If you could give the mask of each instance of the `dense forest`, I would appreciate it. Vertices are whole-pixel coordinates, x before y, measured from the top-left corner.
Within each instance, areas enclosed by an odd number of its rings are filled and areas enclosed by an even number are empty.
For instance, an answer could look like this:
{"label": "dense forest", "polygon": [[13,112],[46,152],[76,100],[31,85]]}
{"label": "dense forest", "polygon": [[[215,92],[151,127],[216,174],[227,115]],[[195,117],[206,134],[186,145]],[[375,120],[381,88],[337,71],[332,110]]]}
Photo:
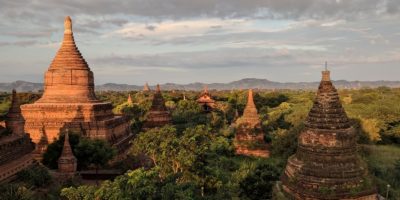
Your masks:
{"label": "dense forest", "polygon": [[[97,98],[113,103],[115,114],[125,114],[131,121],[131,130],[135,135],[129,154],[129,161],[113,166],[127,172],[113,179],[94,184],[86,184],[77,178],[58,185],[50,177],[46,169],[56,169],[56,159],[60,154],[64,138],[60,138],[49,146],[43,161],[46,168],[40,166],[20,173],[17,182],[0,186],[1,199],[13,199],[16,195],[20,199],[55,199],[62,198],[71,200],[86,199],[270,199],[275,194],[274,187],[285,167],[287,158],[296,152],[297,136],[304,126],[304,121],[313,102],[315,91],[293,91],[289,90],[269,91],[265,90],[255,91],[254,99],[261,120],[265,139],[269,144],[271,155],[269,159],[238,156],[234,154],[233,138],[235,133],[233,124],[236,111],[241,115],[246,104],[247,90],[235,90],[231,91],[210,91],[217,104],[216,108],[211,112],[204,112],[195,100],[200,93],[187,91],[163,91],[165,104],[172,114],[172,124],[163,127],[142,132],[141,128],[151,105],[152,93],[135,91],[127,92],[97,92]],[[359,154],[366,162],[380,194],[385,194],[390,184],[390,199],[400,198],[400,89],[381,87],[376,89],[339,90],[341,101],[359,136]],[[89,169],[93,167],[108,168],[107,163],[115,154],[111,148],[100,141],[91,141],[72,134],[71,145],[80,165],[79,169]],[[10,104],[11,95],[7,93],[0,93],[0,115],[4,117]],[[23,103],[34,102],[41,94],[31,93],[18,93]],[[104,152],[95,159],[87,159],[95,152]],[[127,102],[128,94],[132,96],[133,104]],[[92,149],[92,153],[85,150]]]}

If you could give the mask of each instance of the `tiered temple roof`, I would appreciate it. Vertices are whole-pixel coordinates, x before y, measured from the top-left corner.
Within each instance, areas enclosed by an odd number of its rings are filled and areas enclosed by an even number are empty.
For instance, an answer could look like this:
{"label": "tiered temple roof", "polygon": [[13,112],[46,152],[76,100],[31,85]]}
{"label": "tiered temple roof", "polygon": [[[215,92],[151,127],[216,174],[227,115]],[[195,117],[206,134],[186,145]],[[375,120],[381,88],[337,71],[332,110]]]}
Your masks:
{"label": "tiered temple roof", "polygon": [[14,177],[20,171],[29,167],[33,164],[33,160],[32,153],[34,149],[34,145],[31,140],[28,134],[25,133],[24,128],[24,119],[22,118],[19,101],[15,90],[13,90],[12,99],[12,103],[8,113],[6,116],[6,123],[7,128],[0,126],[0,133],[6,131],[10,132],[10,134],[3,135],[4,133],[0,134],[0,183],[6,182]]}
{"label": "tiered temple roof", "polygon": [[147,117],[146,121],[144,125],[144,129],[147,129],[156,127],[160,127],[170,123],[171,121],[171,117],[170,113],[167,108],[166,108],[164,99],[162,96],[160,87],[157,83],[156,91],[153,97],[152,104],[152,105],[147,115]]}
{"label": "tiered temple roof", "polygon": [[22,112],[25,119],[25,130],[30,133],[34,142],[39,143],[43,133],[45,133],[49,143],[58,138],[61,131],[67,129],[75,132],[79,132],[83,137],[102,139],[106,140],[121,152],[125,151],[129,145],[129,141],[132,137],[130,130],[128,119],[122,116],[115,116],[112,111],[112,104],[107,102],[102,102],[96,98],[94,91],[94,76],[87,63],[76,46],[72,29],[72,22],[70,17],[66,17],[64,23],[64,37],[60,48],[45,74],[44,81],[44,92],[42,97],[34,103],[21,106]]}
{"label": "tiered temple roof", "polygon": [[251,156],[268,157],[270,152],[267,150],[267,146],[264,141],[264,135],[261,129],[261,122],[258,115],[257,109],[254,103],[253,96],[253,91],[250,89],[248,93],[247,103],[243,113],[243,116],[236,120],[236,130],[235,141],[236,153],[239,154]]}
{"label": "tiered temple roof", "polygon": [[211,111],[215,106],[215,100],[213,100],[209,92],[208,93],[208,88],[209,87],[205,86],[203,91],[200,96],[197,100],[198,103],[202,106],[205,111]]}
{"label": "tiered temple roof", "polygon": [[73,174],[76,172],[77,168],[77,160],[73,154],[70,144],[69,139],[68,129],[65,134],[63,149],[61,154],[58,160],[58,170],[60,173],[69,174]]}
{"label": "tiered temple roof", "polygon": [[64,27],[64,37],[61,46],[53,60],[48,70],[45,75],[44,93],[42,97],[38,102],[46,103],[61,102],[75,103],[92,102],[99,102],[94,93],[94,79],[93,74],[84,58],[82,56],[75,43],[72,28],[72,22],[69,16],[65,18]]}
{"label": "tiered temple roof", "polygon": [[322,78],[313,107],[310,111],[305,123],[305,128],[300,134],[298,140],[298,146],[296,154],[289,158],[282,180],[282,188],[288,197],[298,199],[351,199],[368,200],[377,199],[374,188],[369,179],[366,166],[361,160],[357,154],[357,136],[355,131],[352,127],[339,99],[338,94],[330,79],[330,72],[326,70],[322,72]]}

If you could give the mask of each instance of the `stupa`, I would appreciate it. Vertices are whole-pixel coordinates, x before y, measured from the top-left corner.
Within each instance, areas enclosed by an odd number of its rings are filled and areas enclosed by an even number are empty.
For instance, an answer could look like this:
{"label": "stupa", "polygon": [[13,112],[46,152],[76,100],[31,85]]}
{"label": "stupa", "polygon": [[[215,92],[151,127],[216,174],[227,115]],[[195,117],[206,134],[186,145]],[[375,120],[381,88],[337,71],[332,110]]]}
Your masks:
{"label": "stupa", "polygon": [[6,127],[7,129],[12,131],[13,133],[14,134],[19,135],[23,135],[25,134],[24,127],[25,122],[21,114],[20,103],[16,93],[16,90],[12,90],[12,101],[11,106],[6,116],[7,120],[5,121]]}
{"label": "stupa", "polygon": [[19,101],[15,90],[13,90],[12,97],[12,101],[11,106],[6,116],[5,123],[6,127],[0,125],[0,183],[7,182],[15,177],[17,173],[31,166],[34,162],[33,158],[32,153],[34,149],[34,144],[31,140],[28,134],[24,133],[24,120],[21,114]]}
{"label": "stupa", "polygon": [[144,130],[152,128],[159,127],[160,127],[170,123],[171,121],[171,117],[170,113],[166,107],[165,104],[164,97],[163,99],[161,92],[160,87],[157,83],[156,91],[153,97],[152,104],[152,105],[147,115],[147,117],[146,121],[143,126]]}
{"label": "stupa", "polygon": [[198,103],[202,106],[204,111],[208,112],[212,110],[215,106],[215,100],[212,99],[210,93],[208,92],[208,88],[209,87],[205,86],[203,91],[200,96],[197,100]]}
{"label": "stupa", "polygon": [[143,89],[144,92],[149,92],[150,90],[150,88],[147,82],[146,82]]}
{"label": "stupa", "polygon": [[64,143],[63,149],[61,154],[58,160],[58,172],[64,174],[68,175],[72,175],[76,172],[77,168],[77,160],[73,154],[70,144],[69,140],[69,136],[68,129],[65,134]]}
{"label": "stupa", "polygon": [[357,154],[357,134],[351,124],[342,106],[337,92],[330,79],[330,72],[326,69],[322,73],[322,79],[319,86],[316,98],[305,122],[305,127],[298,137],[298,145],[296,154],[289,158],[285,171],[281,178],[282,183],[281,187],[288,199],[296,199],[301,200],[313,199],[325,200],[340,199],[377,200],[377,196],[374,185],[369,178],[366,165]]}
{"label": "stupa", "polygon": [[94,91],[94,80],[93,73],[79,51],[75,43],[73,35],[71,18],[69,16],[65,18],[64,27],[64,38],[60,48],[50,66],[45,74],[44,81],[44,92],[42,97],[37,101],[32,104],[26,104],[21,107],[23,115],[26,121],[25,126],[26,132],[30,133],[33,140],[36,144],[40,141],[44,133],[49,143],[55,140],[63,130],[67,129],[79,133],[84,137],[102,139],[107,141],[114,146],[121,152],[125,150],[129,145],[129,141],[132,137],[128,120],[122,116],[117,116],[112,113],[112,105],[107,102],[102,102],[96,98]]}
{"label": "stupa", "polygon": [[134,104],[133,103],[133,101],[130,94],[128,94],[127,104],[128,103],[130,105]]}
{"label": "stupa", "polygon": [[238,118],[235,123],[236,129],[235,142],[236,154],[249,156],[264,157],[269,157],[268,147],[264,140],[264,135],[261,128],[261,123],[253,98],[253,91],[250,89],[248,93],[247,103],[243,113],[242,117]]}

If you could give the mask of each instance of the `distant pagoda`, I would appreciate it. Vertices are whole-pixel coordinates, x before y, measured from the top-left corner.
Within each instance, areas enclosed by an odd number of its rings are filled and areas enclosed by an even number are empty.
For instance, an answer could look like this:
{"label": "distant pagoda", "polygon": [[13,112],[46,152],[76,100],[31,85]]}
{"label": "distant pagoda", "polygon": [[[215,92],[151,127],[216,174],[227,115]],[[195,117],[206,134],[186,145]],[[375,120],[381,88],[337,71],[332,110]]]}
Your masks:
{"label": "distant pagoda", "polygon": [[150,88],[147,82],[146,82],[143,88],[144,93],[145,92],[149,92],[150,90]]}
{"label": "distant pagoda", "polygon": [[25,126],[26,132],[30,133],[32,138],[35,143],[39,143],[44,134],[50,144],[67,128],[72,131],[80,134],[84,137],[100,139],[106,140],[112,145],[117,148],[120,153],[128,149],[129,143],[132,136],[128,119],[122,116],[117,116],[112,113],[112,104],[98,100],[94,91],[94,76],[87,63],[79,51],[75,43],[72,28],[72,22],[69,16],[64,20],[64,37],[60,48],[45,74],[44,81],[44,92],[41,98],[32,104],[26,104],[21,106],[22,114],[26,121]]}
{"label": "distant pagoda", "polygon": [[61,154],[58,160],[58,172],[67,175],[74,175],[77,170],[77,160],[72,151],[69,140],[69,136],[68,129],[65,134],[64,141],[63,149]]}
{"label": "distant pagoda", "polygon": [[345,199],[370,200],[377,200],[377,195],[375,189],[369,178],[366,165],[357,154],[357,134],[350,122],[342,106],[337,92],[330,79],[330,72],[326,69],[322,73],[322,80],[319,86],[316,98],[305,122],[305,128],[300,134],[298,140],[298,146],[296,154],[289,158],[285,171],[281,178],[282,182],[282,188],[286,196],[290,199],[317,199],[322,200]]}
{"label": "distant pagoda", "polygon": [[34,149],[34,144],[30,138],[28,134],[25,133],[24,128],[24,120],[21,115],[20,104],[15,90],[13,90],[12,95],[12,101],[11,106],[6,116],[5,123],[6,127],[0,126],[0,183],[7,182],[11,180],[15,177],[17,173],[25,169],[30,167],[34,162],[32,153]]}
{"label": "distant pagoda", "polygon": [[200,96],[197,100],[197,101],[202,107],[204,111],[208,112],[212,110],[215,106],[215,100],[213,100],[209,92],[208,93],[208,88],[209,87],[205,86],[203,91]]}
{"label": "distant pagoda", "polygon": [[146,120],[143,127],[145,130],[151,128],[160,127],[170,123],[171,121],[171,117],[170,113],[167,108],[166,108],[164,99],[162,96],[160,87],[157,83],[156,90],[156,91],[153,97],[152,104],[152,105],[147,115],[147,119]]}
{"label": "distant pagoda", "polygon": [[236,127],[235,143],[236,153],[242,155],[262,157],[269,157],[269,152],[265,143],[264,139],[264,135],[261,128],[261,123],[253,98],[253,93],[251,89],[248,92],[247,103],[243,113],[243,116],[237,119],[235,123]]}
{"label": "distant pagoda", "polygon": [[130,94],[128,94],[127,104],[128,103],[130,105],[134,104],[133,103],[133,101]]}
{"label": "distant pagoda", "polygon": [[20,135],[24,135],[25,133],[24,129],[25,121],[21,113],[20,104],[19,100],[16,93],[16,89],[12,90],[12,101],[11,106],[6,116],[7,120],[6,121],[6,127],[7,129],[12,131],[14,133],[12,134]]}

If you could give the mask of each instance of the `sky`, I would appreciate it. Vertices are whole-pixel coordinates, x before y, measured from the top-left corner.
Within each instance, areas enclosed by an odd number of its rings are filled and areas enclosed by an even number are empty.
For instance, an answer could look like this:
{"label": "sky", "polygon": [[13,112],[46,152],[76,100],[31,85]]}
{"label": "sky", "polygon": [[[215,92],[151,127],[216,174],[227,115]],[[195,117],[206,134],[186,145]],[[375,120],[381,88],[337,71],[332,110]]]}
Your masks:
{"label": "sky", "polygon": [[319,81],[326,60],[333,80],[400,80],[400,0],[122,0],[118,1],[100,0],[0,0],[0,82],[9,82],[20,80],[35,82],[43,82],[44,73],[48,68],[62,41],[65,16],[71,15],[75,40],[79,49],[94,73],[96,84],[113,83],[137,84],[176,83],[185,83],[200,82],[206,83],[235,81],[244,78],[261,78],[273,81],[286,82]]}

